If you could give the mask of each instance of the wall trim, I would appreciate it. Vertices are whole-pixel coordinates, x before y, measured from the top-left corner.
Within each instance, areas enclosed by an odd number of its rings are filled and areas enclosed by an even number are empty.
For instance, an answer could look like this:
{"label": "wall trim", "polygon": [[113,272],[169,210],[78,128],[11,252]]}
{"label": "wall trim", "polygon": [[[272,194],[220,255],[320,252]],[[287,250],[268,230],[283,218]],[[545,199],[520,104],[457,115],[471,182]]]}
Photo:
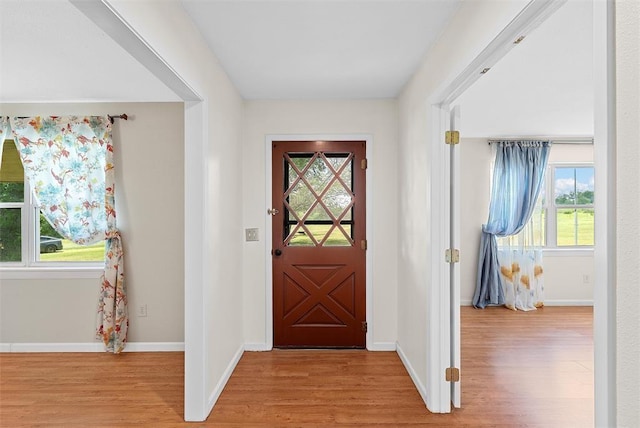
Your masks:
{"label": "wall trim", "polygon": [[399,343],[396,342],[396,351],[402,362],[404,366],[411,378],[416,388],[420,394],[426,406],[427,400],[427,394],[425,385],[421,382],[416,372],[410,362],[408,358],[402,349]]}
{"label": "wall trim", "polygon": [[[395,342],[374,342],[372,345],[367,347],[367,351],[377,352],[392,351],[396,351],[397,347]],[[271,351],[274,349],[265,343],[245,343],[244,350],[248,352],[266,352]]]}
{"label": "wall trim", "polygon": [[368,346],[366,350],[375,352],[384,351],[396,351],[397,349],[397,343],[395,342],[374,342],[369,348]]}
{"label": "wall trim", "polygon": [[[545,306],[593,306],[595,302],[591,299],[555,299],[551,300],[545,300]],[[461,300],[460,306],[472,306],[472,300]]]}
{"label": "wall trim", "polygon": [[244,346],[244,350],[250,352],[260,352],[271,351],[274,349],[271,347],[266,343],[245,343]]}
{"label": "wall trim", "polygon": [[[0,353],[44,353],[91,352],[100,353],[105,352],[103,344],[98,342],[81,342],[79,343],[0,343]],[[184,351],[184,342],[131,342],[126,345],[124,352],[180,352]]]}
{"label": "wall trim", "polygon": [[553,300],[545,300],[545,306],[593,306],[595,302],[591,299],[557,299]]}
{"label": "wall trim", "polygon": [[223,373],[220,379],[214,388],[207,402],[206,415],[210,414],[214,406],[221,394],[223,390],[241,358],[245,350],[245,347],[242,343],[232,358],[227,367]]}

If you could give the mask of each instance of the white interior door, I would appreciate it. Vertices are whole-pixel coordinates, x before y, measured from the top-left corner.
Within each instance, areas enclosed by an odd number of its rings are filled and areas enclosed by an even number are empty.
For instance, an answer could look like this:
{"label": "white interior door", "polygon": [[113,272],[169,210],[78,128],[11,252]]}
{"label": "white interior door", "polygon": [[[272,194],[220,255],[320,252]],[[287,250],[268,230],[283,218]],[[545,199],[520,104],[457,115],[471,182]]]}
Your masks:
{"label": "white interior door", "polygon": [[[461,369],[460,315],[460,262],[450,263],[450,360],[450,367]],[[460,163],[459,158],[460,144],[450,144],[450,211],[450,231],[449,235],[450,239],[449,248],[454,249],[460,249]],[[461,373],[458,380],[451,382],[451,401],[454,407],[459,408],[461,404]],[[450,111],[449,131],[459,130],[460,106],[455,106]]]}

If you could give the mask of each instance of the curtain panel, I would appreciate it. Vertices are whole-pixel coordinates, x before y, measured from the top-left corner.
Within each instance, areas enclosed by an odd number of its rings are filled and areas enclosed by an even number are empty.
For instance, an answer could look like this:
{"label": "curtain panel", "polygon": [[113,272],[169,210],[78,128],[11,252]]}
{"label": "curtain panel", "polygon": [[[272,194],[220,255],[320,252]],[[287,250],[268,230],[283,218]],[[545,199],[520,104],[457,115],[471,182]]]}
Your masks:
{"label": "curtain panel", "polygon": [[25,118],[15,117],[9,121],[26,176],[30,183],[37,206],[50,224],[64,237],[80,245],[88,245],[105,239],[105,268],[101,280],[97,318],[97,337],[103,341],[108,352],[120,353],[126,344],[128,322],[126,290],[124,284],[123,255],[121,239],[116,223],[115,198],[115,180],[111,131],[111,123],[108,116],[56,116],[44,117],[37,116]]}
{"label": "curtain panel", "polygon": [[[505,291],[515,294],[512,287],[507,287],[514,277],[514,270],[518,270],[518,284],[530,283],[534,276],[524,278],[519,274],[520,263],[506,263],[506,256],[502,256],[504,267],[509,266],[502,274],[496,237],[504,237],[517,234],[523,229],[531,217],[542,187],[551,144],[549,141],[501,141],[496,143],[496,156],[494,169],[488,222],[482,227],[482,231],[475,293],[473,299],[473,305],[477,308],[484,308],[488,305],[505,305]],[[515,257],[512,253],[509,258]]]}

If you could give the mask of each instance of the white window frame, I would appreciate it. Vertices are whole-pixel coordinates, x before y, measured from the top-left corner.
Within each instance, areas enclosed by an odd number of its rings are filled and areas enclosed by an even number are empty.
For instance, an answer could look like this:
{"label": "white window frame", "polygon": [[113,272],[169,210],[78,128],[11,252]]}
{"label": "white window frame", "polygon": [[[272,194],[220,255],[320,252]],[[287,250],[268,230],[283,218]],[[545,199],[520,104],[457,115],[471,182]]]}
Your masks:
{"label": "white window frame", "polygon": [[594,235],[594,245],[583,245],[557,246],[557,210],[564,207],[569,208],[587,208],[594,209],[594,204],[570,206],[556,205],[555,200],[555,193],[554,189],[556,168],[593,168],[595,173],[595,166],[593,162],[554,162],[548,164],[544,182],[546,196],[543,208],[545,211],[545,245],[542,247],[543,251],[560,255],[569,255],[592,254],[595,247],[595,232]]}
{"label": "white window frame", "polygon": [[[21,208],[21,231],[22,235],[21,250],[21,262],[0,262],[0,279],[20,279],[39,278],[43,279],[66,278],[99,278],[104,268],[104,261],[39,261],[40,247],[40,230],[39,226],[40,212],[35,202],[29,181],[25,174],[23,202],[0,202],[0,208]],[[14,144],[14,140],[6,139],[3,144]]]}

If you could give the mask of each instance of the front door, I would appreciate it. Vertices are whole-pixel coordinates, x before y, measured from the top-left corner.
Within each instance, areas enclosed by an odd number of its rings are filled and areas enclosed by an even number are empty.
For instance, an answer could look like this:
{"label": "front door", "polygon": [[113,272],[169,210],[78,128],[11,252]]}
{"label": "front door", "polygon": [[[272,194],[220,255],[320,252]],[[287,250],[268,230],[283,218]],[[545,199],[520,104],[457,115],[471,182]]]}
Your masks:
{"label": "front door", "polygon": [[366,153],[364,141],[286,141],[273,143],[272,160],[272,226],[274,347],[298,347],[302,348],[325,347],[364,348],[366,332],[365,276],[366,264],[365,191]]}

